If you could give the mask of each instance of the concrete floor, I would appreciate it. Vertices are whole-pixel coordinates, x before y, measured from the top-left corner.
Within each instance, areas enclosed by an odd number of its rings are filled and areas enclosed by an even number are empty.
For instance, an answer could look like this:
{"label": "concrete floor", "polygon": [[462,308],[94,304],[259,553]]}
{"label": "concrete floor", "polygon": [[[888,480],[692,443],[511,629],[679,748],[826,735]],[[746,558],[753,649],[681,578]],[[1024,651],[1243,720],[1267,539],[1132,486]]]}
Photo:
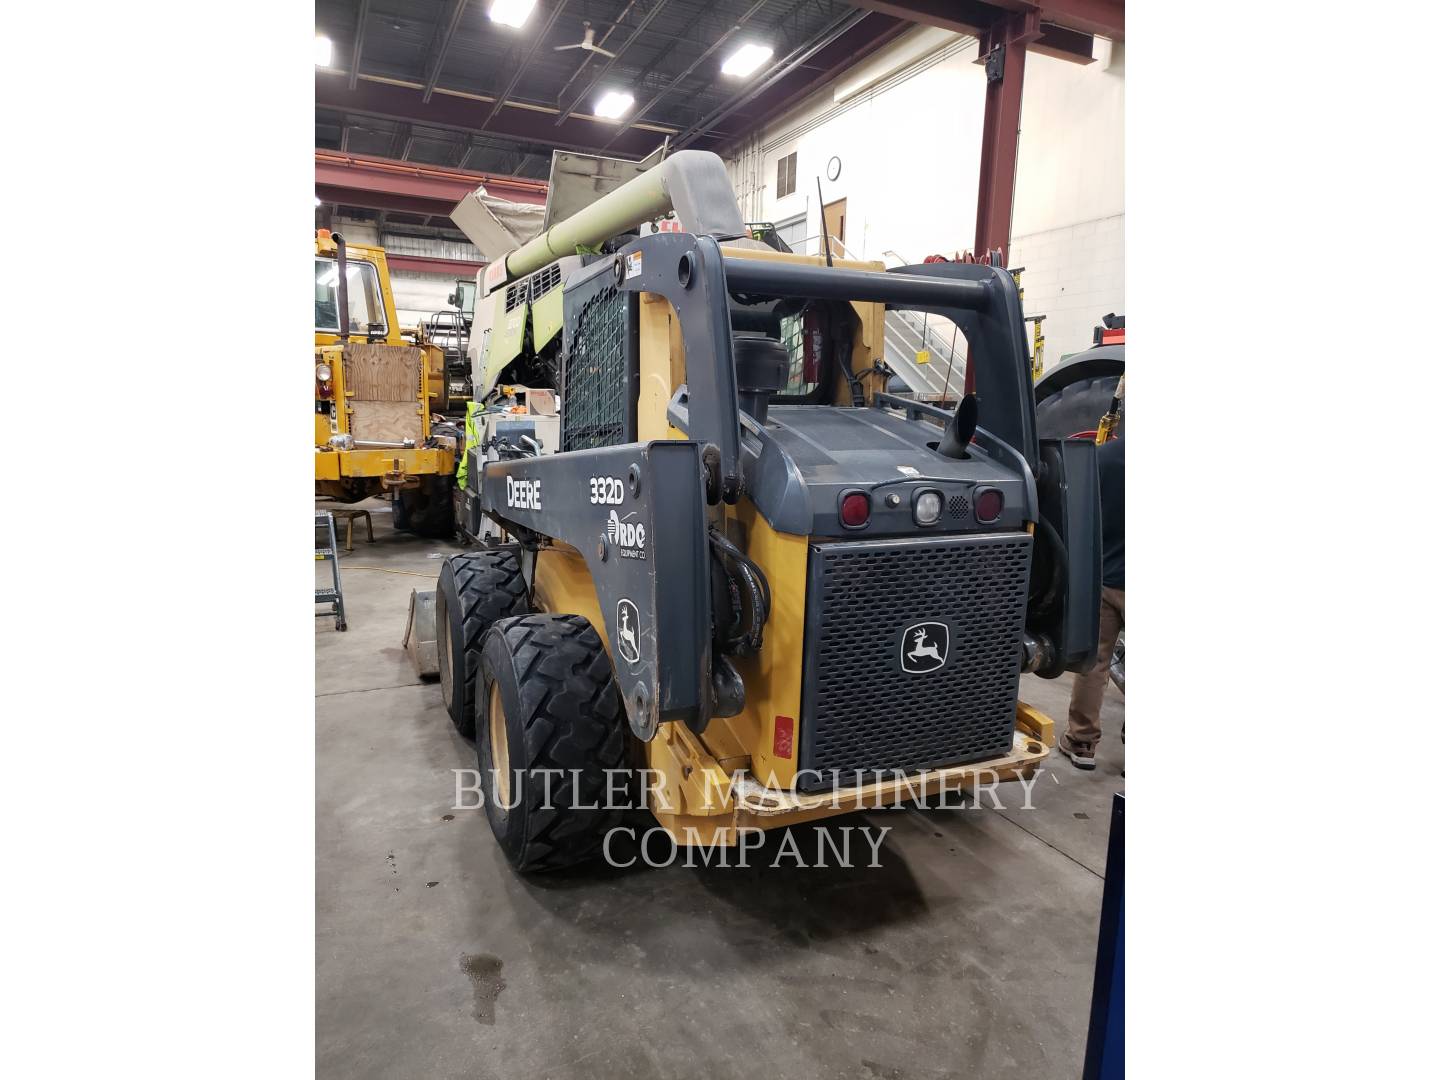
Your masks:
{"label": "concrete floor", "polygon": [[[374,545],[360,539],[341,563],[351,629],[338,634],[329,619],[316,619],[317,768],[317,1070],[321,1078],[418,1077],[833,1078],[1078,1077],[1083,1061],[1112,792],[1123,789],[1122,698],[1108,692],[1098,770],[1083,774],[1055,754],[1034,789],[1034,809],[1021,810],[1014,785],[999,789],[1007,809],[902,810],[855,815],[838,824],[892,825],[876,869],[769,868],[767,856],[748,869],[599,867],[564,877],[519,879],[500,856],[482,811],[454,811],[454,768],[474,768],[475,748],[454,733],[436,685],[418,680],[400,645],[410,588],[432,588],[440,558],[458,547],[397,535],[377,503]],[[1063,723],[1070,682],[1025,677],[1022,695]]]}

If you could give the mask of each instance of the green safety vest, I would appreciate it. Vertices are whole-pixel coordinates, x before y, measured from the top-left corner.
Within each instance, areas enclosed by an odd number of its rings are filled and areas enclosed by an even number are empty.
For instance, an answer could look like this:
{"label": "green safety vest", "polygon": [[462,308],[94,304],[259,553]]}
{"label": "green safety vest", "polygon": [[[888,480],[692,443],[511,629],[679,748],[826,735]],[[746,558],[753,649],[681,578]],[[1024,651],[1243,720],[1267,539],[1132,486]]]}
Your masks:
{"label": "green safety vest", "polygon": [[457,484],[461,490],[465,489],[467,477],[468,452],[471,447],[478,446],[479,438],[475,422],[476,418],[485,411],[483,404],[477,406],[477,402],[471,401],[466,403],[466,413],[464,422],[465,442],[465,452],[459,455],[459,461],[457,466],[456,477]]}

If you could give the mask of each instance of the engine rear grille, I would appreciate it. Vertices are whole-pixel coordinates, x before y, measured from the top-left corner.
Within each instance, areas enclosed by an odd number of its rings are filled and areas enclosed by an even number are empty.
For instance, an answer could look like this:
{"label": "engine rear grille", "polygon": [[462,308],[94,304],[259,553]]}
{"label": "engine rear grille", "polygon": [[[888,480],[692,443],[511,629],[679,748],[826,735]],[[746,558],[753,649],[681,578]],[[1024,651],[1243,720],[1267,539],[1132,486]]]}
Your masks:
{"label": "engine rear grille", "polygon": [[801,775],[802,790],[832,787],[837,769],[841,785],[854,782],[854,770],[913,770],[957,764],[1003,754],[1012,744],[1032,541],[1027,533],[1007,533],[930,539],[812,544],[809,559],[800,769],[821,771],[822,778]]}

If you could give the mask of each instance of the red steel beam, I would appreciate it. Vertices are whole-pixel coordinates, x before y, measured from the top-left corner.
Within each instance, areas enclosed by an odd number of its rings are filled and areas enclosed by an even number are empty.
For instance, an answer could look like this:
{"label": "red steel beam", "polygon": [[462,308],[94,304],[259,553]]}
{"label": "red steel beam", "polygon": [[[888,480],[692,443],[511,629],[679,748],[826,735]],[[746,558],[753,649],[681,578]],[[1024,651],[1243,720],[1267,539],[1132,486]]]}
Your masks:
{"label": "red steel beam", "polygon": [[853,5],[916,23],[973,35],[980,34],[1006,12],[983,0],[852,0]]}
{"label": "red steel beam", "polygon": [[981,37],[980,60],[986,64],[987,84],[983,126],[974,251],[978,258],[998,248],[1005,257],[1009,254],[1014,189],[1025,62],[1026,45],[1040,35],[1038,12],[1008,18]]}
{"label": "red steel beam", "polygon": [[395,254],[387,252],[386,259],[389,270],[401,270],[439,274],[456,277],[473,277],[488,264],[481,262],[420,256]]}
{"label": "red steel beam", "polygon": [[1124,0],[852,0],[854,5],[923,24],[979,36],[1007,14],[1028,15],[1037,11],[1042,21],[1070,30],[1120,40],[1124,39]]}
{"label": "red steel beam", "polygon": [[1034,9],[1039,10],[1042,21],[1070,29],[1118,40],[1125,38],[1125,0],[1042,0],[1032,3],[1021,0],[991,0],[999,5],[1021,13]]}
{"label": "red steel beam", "polygon": [[315,154],[316,185],[444,203],[446,212],[477,186],[484,185],[491,194],[513,201],[544,205],[548,185],[542,181],[423,165],[316,149]]}
{"label": "red steel beam", "polygon": [[376,192],[317,184],[315,188],[315,195],[323,203],[381,211],[397,212],[422,216],[447,216],[454,203],[447,205],[438,202]]}

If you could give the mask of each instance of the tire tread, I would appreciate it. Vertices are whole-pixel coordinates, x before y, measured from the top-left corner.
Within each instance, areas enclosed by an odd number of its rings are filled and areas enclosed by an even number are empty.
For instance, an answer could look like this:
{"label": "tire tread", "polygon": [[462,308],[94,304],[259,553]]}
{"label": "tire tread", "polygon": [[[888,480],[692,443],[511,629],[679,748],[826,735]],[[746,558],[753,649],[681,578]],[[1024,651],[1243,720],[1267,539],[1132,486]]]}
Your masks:
{"label": "tire tread", "polygon": [[604,805],[609,771],[627,767],[626,719],[604,646],[586,618],[578,615],[532,614],[498,620],[489,632],[503,638],[518,691],[524,747],[519,759],[511,746],[511,768],[533,774],[544,769],[562,769],[564,777],[552,777],[552,807],[543,808],[545,788],[541,777],[524,785],[525,832],[516,866],[524,872],[563,869],[598,855],[606,833],[623,820],[625,808],[568,811],[573,796],[581,807]]}

